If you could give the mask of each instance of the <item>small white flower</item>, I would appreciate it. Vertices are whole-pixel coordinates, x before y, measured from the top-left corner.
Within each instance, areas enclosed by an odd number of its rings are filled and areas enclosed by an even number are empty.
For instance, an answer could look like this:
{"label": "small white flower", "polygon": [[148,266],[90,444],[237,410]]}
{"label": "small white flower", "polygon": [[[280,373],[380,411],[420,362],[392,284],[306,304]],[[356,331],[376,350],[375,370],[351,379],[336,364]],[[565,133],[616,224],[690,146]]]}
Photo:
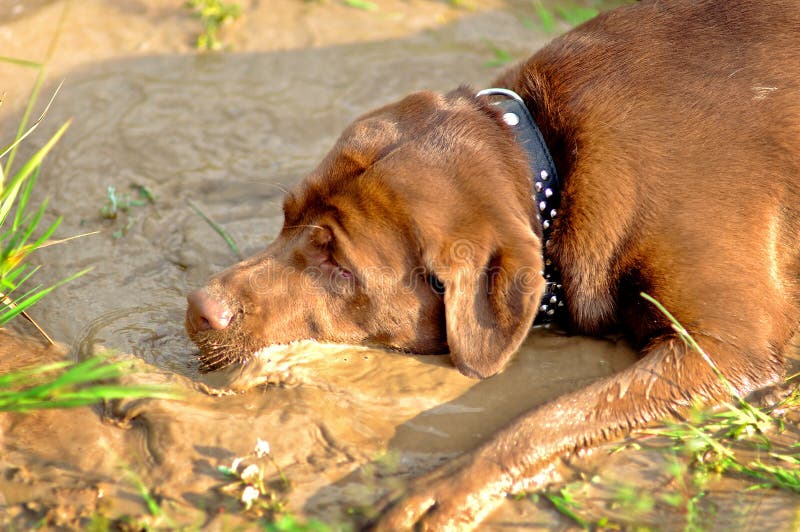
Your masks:
{"label": "small white flower", "polygon": [[235,472],[238,470],[238,466],[239,466],[243,459],[244,458],[236,458],[232,461],[230,469]]}
{"label": "small white flower", "polygon": [[259,498],[260,494],[259,490],[252,486],[246,486],[242,492],[241,497],[241,502],[245,505],[246,509],[250,509],[255,501]]}
{"label": "small white flower", "polygon": [[259,468],[256,464],[250,464],[244,469],[240,475],[240,478],[244,481],[249,483],[254,481],[258,479],[260,473]]}
{"label": "small white flower", "polygon": [[255,448],[255,453],[258,458],[262,458],[270,454],[270,444],[266,441],[258,438]]}

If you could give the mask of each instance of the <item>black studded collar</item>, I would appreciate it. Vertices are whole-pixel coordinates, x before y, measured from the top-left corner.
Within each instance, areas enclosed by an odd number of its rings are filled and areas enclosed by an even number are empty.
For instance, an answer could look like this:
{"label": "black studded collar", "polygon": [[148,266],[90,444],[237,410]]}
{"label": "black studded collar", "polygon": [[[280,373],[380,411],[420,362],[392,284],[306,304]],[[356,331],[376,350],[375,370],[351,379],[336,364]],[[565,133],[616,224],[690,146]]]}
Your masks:
{"label": "black studded collar", "polygon": [[560,205],[561,189],[555,165],[545,143],[541,133],[520,96],[511,90],[500,88],[490,88],[478,92],[476,96],[503,96],[496,103],[503,111],[503,121],[514,130],[517,141],[528,155],[533,183],[532,199],[536,205],[537,218],[541,224],[542,230],[543,251],[545,266],[543,273],[546,283],[545,289],[534,324],[545,324],[556,320],[565,310],[565,299],[560,274],[546,252],[550,242],[553,223]]}

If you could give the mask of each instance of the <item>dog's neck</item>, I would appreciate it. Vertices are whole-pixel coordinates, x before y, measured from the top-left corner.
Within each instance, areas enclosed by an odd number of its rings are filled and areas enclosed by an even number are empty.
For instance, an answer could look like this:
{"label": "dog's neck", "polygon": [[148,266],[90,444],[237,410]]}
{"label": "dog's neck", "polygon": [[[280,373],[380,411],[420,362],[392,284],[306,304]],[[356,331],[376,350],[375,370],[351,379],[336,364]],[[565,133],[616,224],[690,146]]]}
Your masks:
{"label": "dog's neck", "polygon": [[504,96],[494,104],[503,110],[503,120],[514,132],[518,143],[527,154],[531,171],[533,192],[531,196],[535,204],[537,219],[541,226],[542,234],[543,257],[545,265],[543,273],[546,284],[535,323],[542,324],[554,321],[565,309],[565,299],[560,275],[557,268],[548,255],[554,221],[558,213],[561,199],[561,186],[555,165],[540,131],[520,96],[514,92],[507,89],[492,88],[480,91],[477,96]]}

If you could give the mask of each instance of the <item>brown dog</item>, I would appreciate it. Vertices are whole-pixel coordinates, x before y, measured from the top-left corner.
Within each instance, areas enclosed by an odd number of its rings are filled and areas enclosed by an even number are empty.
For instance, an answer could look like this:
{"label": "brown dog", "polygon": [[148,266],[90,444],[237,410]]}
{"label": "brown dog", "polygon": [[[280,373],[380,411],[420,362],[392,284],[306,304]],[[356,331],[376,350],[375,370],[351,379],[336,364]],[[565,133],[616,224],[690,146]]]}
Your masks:
{"label": "brown dog", "polygon": [[676,412],[694,400],[715,401],[727,393],[707,362],[680,339],[663,315],[639,295],[644,291],[659,300],[689,330],[740,395],[780,380],[786,347],[798,327],[800,250],[800,14],[791,0],[662,0],[636,4],[609,12],[561,37],[496,82],[518,93],[541,129],[563,183],[561,203],[545,247],[531,194],[532,177],[527,156],[492,99],[463,88],[447,94],[419,93],[365,115],[348,127],[321,165],[286,196],[284,228],[265,252],[227,269],[189,297],[187,328],[208,370],[245,360],[265,345],[308,339],[379,345],[420,353],[450,352],[453,363],[464,374],[484,378],[501,370],[529,331],[545,288],[545,262],[559,268],[566,303],[562,323],[576,333],[597,334],[618,326],[628,333],[643,357],[636,365],[526,414],[477,449],[414,483],[408,496],[383,515],[386,527],[465,525],[478,523],[508,491],[518,489],[556,457]]}

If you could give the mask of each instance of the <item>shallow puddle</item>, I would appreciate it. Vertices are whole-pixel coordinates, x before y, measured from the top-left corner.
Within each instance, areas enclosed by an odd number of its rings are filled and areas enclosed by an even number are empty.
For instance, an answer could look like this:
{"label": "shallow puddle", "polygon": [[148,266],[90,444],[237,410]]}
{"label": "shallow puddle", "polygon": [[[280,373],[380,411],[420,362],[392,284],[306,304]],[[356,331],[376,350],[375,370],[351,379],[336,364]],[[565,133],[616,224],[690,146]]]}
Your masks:
{"label": "shallow puddle", "polygon": [[[31,313],[77,360],[107,348],[147,364],[148,372],[130,379],[170,383],[187,394],[184,402],[142,401],[100,408],[7,415],[2,420],[0,502],[8,520],[26,524],[23,502],[39,501],[67,526],[94,512],[144,514],[134,478],[153,488],[175,523],[223,529],[236,523],[236,516],[216,514],[230,499],[213,489],[225,483],[216,468],[251,452],[258,437],[270,442],[274,459],[293,486],[287,496],[292,513],[349,524],[348,509],[369,506],[387,488],[483,441],[517,414],[633,363],[635,354],[620,341],[565,336],[545,329],[535,329],[505,372],[481,383],[461,376],[444,356],[414,357],[370,349],[305,343],[271,353],[285,361],[276,373],[255,364],[220,375],[201,375],[183,327],[186,293],[236,260],[221,238],[186,204],[190,199],[230,232],[245,255],[259,250],[279,232],[282,193],[314,167],[345,125],[360,113],[419,89],[449,90],[464,82],[483,88],[499,71],[483,65],[492,58],[489,40],[521,59],[547,39],[519,22],[524,2],[494,2],[472,13],[434,2],[390,2],[377,14],[283,0],[265,8],[257,2],[232,38],[241,51],[207,55],[186,54],[186,43],[165,32],[159,13],[185,31],[188,25],[160,1],[141,2],[146,18],[131,7],[137,2],[89,2],[70,13],[96,19],[83,30],[67,29],[65,40],[82,61],[66,56],[53,69],[68,72],[67,81],[37,138],[39,143],[63,121],[74,119],[68,134],[48,158],[37,194],[50,197],[50,215],[65,217],[58,234],[101,233],[38,253],[44,283],[89,266],[93,271],[59,289]],[[546,529],[572,526],[546,502],[508,501],[486,525],[486,529]],[[0,28],[0,38],[20,39],[52,28],[60,2],[39,2]],[[110,186],[136,199],[138,184],[154,193],[155,203],[132,207],[111,221],[99,216]],[[628,451],[592,467],[621,472],[626,481],[650,488],[645,473],[659,467],[637,462]],[[775,530],[788,530],[796,515],[797,498],[780,494],[783,506],[763,504],[752,515],[772,516]],[[6,337],[0,349],[0,371],[37,361],[35,347],[21,347]],[[2,108],[3,138],[10,134],[13,110]],[[118,52],[92,51],[87,37]],[[670,515],[663,523],[683,523],[682,515]],[[136,40],[133,28],[154,32]],[[61,357],[53,351],[40,354],[42,360]],[[294,33],[284,31],[288,23],[303,28]],[[18,99],[5,104],[17,111],[22,107]],[[19,95],[21,80],[9,85]]]}

